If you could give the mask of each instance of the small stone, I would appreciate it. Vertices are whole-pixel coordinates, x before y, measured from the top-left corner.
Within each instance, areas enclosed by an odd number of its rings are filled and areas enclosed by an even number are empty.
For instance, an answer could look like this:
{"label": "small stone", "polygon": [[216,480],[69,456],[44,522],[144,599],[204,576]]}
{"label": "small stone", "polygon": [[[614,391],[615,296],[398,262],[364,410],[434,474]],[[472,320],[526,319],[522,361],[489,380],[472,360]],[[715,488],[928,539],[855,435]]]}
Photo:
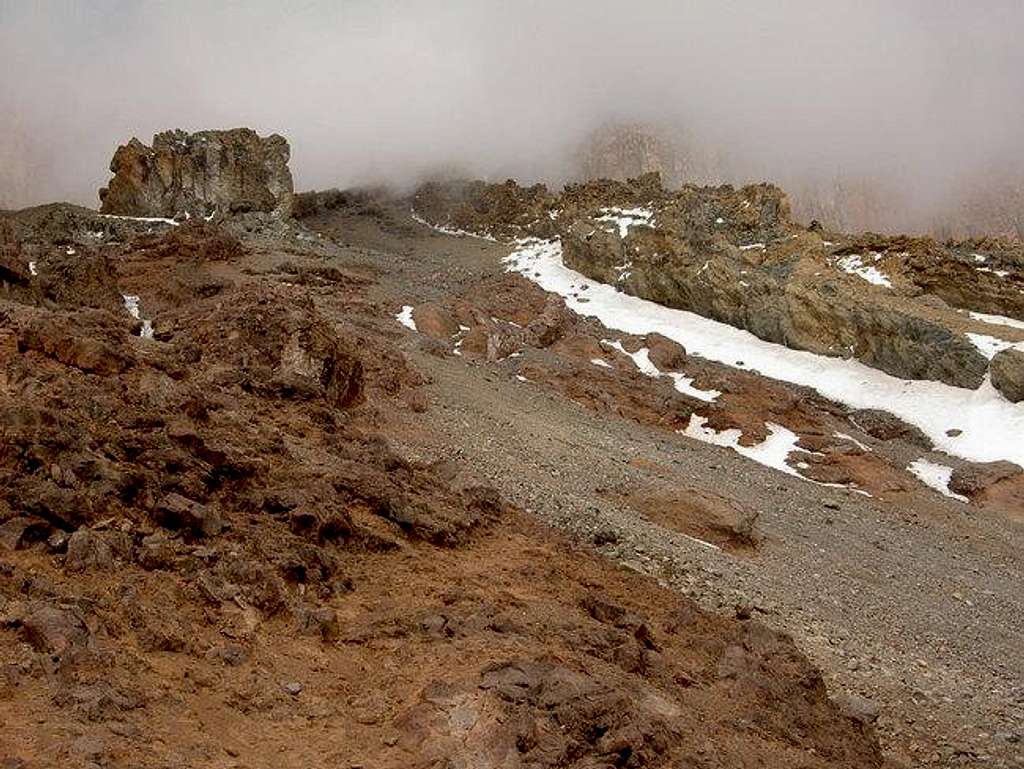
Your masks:
{"label": "small stone", "polygon": [[303,685],[299,682],[289,682],[282,685],[285,692],[292,696],[298,696],[303,690]]}

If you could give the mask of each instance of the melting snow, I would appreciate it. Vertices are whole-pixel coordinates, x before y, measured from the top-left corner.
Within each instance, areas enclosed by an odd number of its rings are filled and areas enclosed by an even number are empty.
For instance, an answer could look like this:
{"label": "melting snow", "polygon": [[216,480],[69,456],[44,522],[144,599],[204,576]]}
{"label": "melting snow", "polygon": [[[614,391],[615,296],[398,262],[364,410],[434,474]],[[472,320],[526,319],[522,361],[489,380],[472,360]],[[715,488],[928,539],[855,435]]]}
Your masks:
{"label": "melting snow", "polygon": [[993,315],[975,312],[969,312],[970,318],[990,324],[1007,326],[1024,330],[1024,321],[1019,320],[1003,316]]}
{"label": "melting snow", "polygon": [[948,485],[953,471],[951,467],[946,466],[931,462],[922,458],[911,462],[907,469],[923,483],[946,496],[964,502],[969,502],[967,498],[949,490]]}
{"label": "melting snow", "polygon": [[1024,342],[1020,343],[1015,343],[987,335],[972,333],[965,334],[969,339],[979,350],[986,358],[991,359],[998,353],[1004,350],[1012,348],[1024,349]]}
{"label": "melting snow", "polygon": [[872,452],[871,448],[866,445],[852,436],[841,432],[834,432],[833,436],[851,442],[866,452]]}
{"label": "melting snow", "polygon": [[708,419],[691,413],[690,422],[682,433],[688,437],[708,443],[729,448],[752,460],[791,475],[799,475],[796,471],[786,463],[787,456],[796,448],[797,435],[783,426],[770,422],[765,423],[769,434],[764,441],[753,446],[743,446],[739,442],[742,432],[738,429],[729,429],[718,432],[704,425]]}
{"label": "melting snow", "polygon": [[124,306],[131,317],[137,320],[141,320],[142,325],[140,332],[140,337],[145,338],[152,339],[154,334],[152,324],[150,320],[141,318],[140,305],[140,298],[136,295],[126,295],[122,295]]}
{"label": "melting snow", "polygon": [[681,393],[709,403],[714,402],[722,392],[715,390],[702,390],[692,386],[694,379],[677,372],[662,372],[650,361],[648,348],[644,347],[633,353],[627,352],[619,341],[602,340],[602,344],[606,344],[631,358],[642,374],[654,378],[665,376],[672,378],[676,390]]}
{"label": "melting snow", "polygon": [[480,234],[441,225],[432,224],[423,218],[413,209],[411,209],[411,217],[415,221],[438,232],[449,235],[459,237],[472,237],[492,242],[500,242],[495,238],[488,234]]}
{"label": "melting snow", "polygon": [[37,265],[37,261],[28,261],[28,268],[31,276],[37,276],[38,274]]}
{"label": "melting snow", "polygon": [[[891,283],[887,276],[873,265],[864,265],[862,255],[850,255],[837,260],[836,265],[839,269],[849,274],[857,275],[869,283],[885,287],[891,287]],[[878,261],[882,256],[877,253],[872,253],[873,261]]]}
{"label": "melting snow", "polygon": [[738,247],[742,251],[753,250],[755,249],[762,250],[766,247],[764,243],[753,243],[751,244],[745,245]]}
{"label": "melting snow", "polygon": [[400,324],[414,331],[417,331],[417,327],[415,322],[412,317],[413,306],[405,305],[395,317]]}
{"label": "melting snow", "polygon": [[596,358],[590,361],[593,365],[606,368],[613,368],[611,365],[602,359]]}
{"label": "melting snow", "polygon": [[641,208],[626,209],[616,208],[601,208],[602,216],[596,217],[596,221],[616,223],[620,238],[624,239],[628,235],[629,227],[640,224],[649,226],[654,215],[652,210]]}
{"label": "melting snow", "polygon": [[100,214],[100,216],[107,218],[147,223],[161,223],[173,226],[178,226],[180,223],[171,218],[149,217],[133,217],[120,215]]}
{"label": "melting snow", "polygon": [[1009,276],[1009,272],[1004,270],[994,270],[990,268],[986,267],[975,267],[977,271],[995,274],[996,276],[1001,278]]}
{"label": "melting snow", "polygon": [[[941,382],[902,380],[854,360],[821,356],[761,340],[749,332],[684,311],[672,309],[617,291],[614,287],[592,282],[585,303],[572,296],[571,286],[587,279],[563,265],[559,241],[530,240],[517,242],[515,251],[507,259],[508,269],[522,273],[546,290],[561,294],[570,309],[584,316],[595,317],[609,328],[640,336],[656,331],[684,345],[689,352],[731,366],[742,360],[746,369],[757,369],[762,375],[814,388],[822,395],[855,408],[883,409],[922,429],[938,449],[969,460],[983,462],[1005,459],[1024,465],[1024,405],[1009,403],[987,380],[977,391],[952,387]],[[952,426],[963,430],[958,436],[945,435]]]}

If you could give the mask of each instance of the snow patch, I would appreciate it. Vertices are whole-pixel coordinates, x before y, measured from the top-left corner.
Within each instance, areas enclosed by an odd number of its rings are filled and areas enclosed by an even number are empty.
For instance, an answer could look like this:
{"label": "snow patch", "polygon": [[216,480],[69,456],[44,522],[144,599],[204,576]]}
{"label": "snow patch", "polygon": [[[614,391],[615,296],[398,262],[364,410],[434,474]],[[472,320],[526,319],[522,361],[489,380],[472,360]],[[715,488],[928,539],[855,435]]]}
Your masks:
{"label": "snow patch", "polygon": [[37,261],[28,261],[28,268],[31,276],[37,276],[38,274],[37,265]]}
{"label": "snow patch", "polygon": [[1024,321],[1019,320],[1003,316],[985,314],[971,311],[969,314],[972,319],[993,325],[1001,325],[1024,330]]}
{"label": "snow patch", "polygon": [[[849,255],[836,260],[836,267],[849,274],[855,275],[872,284],[891,288],[891,283],[888,277],[873,265],[864,265],[863,255]],[[878,261],[882,255],[878,253],[871,254],[874,261]]]}
{"label": "snow patch", "polygon": [[766,247],[764,243],[751,243],[753,244],[744,245],[739,247],[739,250],[744,251],[757,249],[758,250],[765,250]]}
{"label": "snow patch", "polygon": [[140,302],[140,298],[136,295],[123,294],[122,296],[124,307],[132,318],[141,321],[141,325],[140,336],[143,338],[152,339],[154,335],[152,323],[149,319],[145,319],[141,317]]}
{"label": "snow patch", "polygon": [[591,364],[597,366],[612,369],[610,368],[614,368],[608,363],[602,359],[598,358],[590,359]]}
{"label": "snow patch", "polygon": [[994,337],[986,335],[968,332],[966,335],[969,339],[985,357],[991,360],[996,354],[1004,350],[1013,348],[1024,350],[1024,342],[1019,343],[1015,343]]}
{"label": "snow patch", "polygon": [[99,216],[106,218],[146,223],[160,223],[172,226],[178,226],[180,223],[171,218],[149,217],[135,217],[119,215],[103,214],[99,214]]}
{"label": "snow patch", "polygon": [[[673,309],[617,291],[614,287],[591,281],[586,303],[572,296],[572,286],[588,279],[563,265],[560,242],[530,239],[518,241],[506,261],[509,270],[521,273],[546,290],[562,295],[568,307],[580,315],[597,318],[608,328],[640,337],[656,331],[682,344],[690,353],[734,367],[742,360],[744,369],[755,369],[765,376],[814,388],[819,394],[855,409],[870,408],[888,411],[922,430],[941,451],[973,461],[986,462],[1004,459],[1024,466],[1024,404],[1011,404],[986,380],[978,390],[959,389],[937,381],[901,380],[853,359],[834,358],[792,349],[759,339],[751,333],[689,312]],[[945,432],[954,426],[963,432],[951,437]]]}
{"label": "snow patch", "polygon": [[949,490],[948,485],[953,471],[951,467],[931,462],[927,459],[921,458],[910,463],[906,469],[923,483],[947,497],[952,498],[965,503],[970,501],[965,497]]}
{"label": "snow patch", "polygon": [[415,322],[412,316],[413,306],[405,305],[395,317],[400,324],[414,331],[418,330]]}
{"label": "snow patch", "polygon": [[681,433],[693,439],[719,446],[727,447],[752,460],[790,475],[799,475],[785,460],[796,447],[797,435],[787,428],[772,422],[765,423],[769,434],[764,441],[753,446],[743,446],[738,442],[743,432],[736,428],[724,430],[720,432],[705,426],[708,419],[691,413],[690,422]]}
{"label": "snow patch", "polygon": [[654,213],[651,209],[639,208],[628,209],[616,208],[600,208],[602,216],[596,217],[596,221],[613,223],[617,226],[620,238],[624,239],[628,234],[630,227],[637,225],[645,225],[650,226]]}
{"label": "snow patch", "polygon": [[719,390],[702,390],[692,386],[694,379],[677,372],[662,372],[650,361],[648,348],[642,348],[634,353],[627,352],[619,341],[602,340],[602,344],[607,345],[631,358],[641,373],[652,378],[666,376],[672,379],[676,390],[681,393],[705,402],[712,403],[722,394]]}

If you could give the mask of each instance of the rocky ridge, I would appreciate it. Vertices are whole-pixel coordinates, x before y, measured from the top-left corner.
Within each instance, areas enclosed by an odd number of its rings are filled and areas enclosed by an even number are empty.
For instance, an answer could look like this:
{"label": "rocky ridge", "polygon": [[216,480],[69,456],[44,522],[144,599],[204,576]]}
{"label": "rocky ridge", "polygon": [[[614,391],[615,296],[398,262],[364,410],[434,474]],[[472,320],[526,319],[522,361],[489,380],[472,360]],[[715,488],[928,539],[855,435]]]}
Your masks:
{"label": "rocky ridge", "polygon": [[[413,199],[416,210],[438,225],[499,237],[560,238],[566,265],[593,279],[669,307],[691,311],[749,331],[763,339],[825,355],[852,358],[901,378],[938,380],[958,387],[978,388],[988,373],[990,355],[968,333],[993,338],[1007,348],[1024,340],[1020,329],[979,320],[971,312],[1005,316],[1011,323],[1024,317],[1024,252],[1018,244],[1001,241],[936,242],[932,239],[827,233],[814,223],[809,229],[792,222],[785,193],[770,185],[664,190],[656,173],[625,182],[598,181],[568,186],[557,196],[538,186],[523,190],[510,181],[502,185],[464,184],[424,186]],[[1005,374],[993,378],[1005,394],[1016,392]]]}

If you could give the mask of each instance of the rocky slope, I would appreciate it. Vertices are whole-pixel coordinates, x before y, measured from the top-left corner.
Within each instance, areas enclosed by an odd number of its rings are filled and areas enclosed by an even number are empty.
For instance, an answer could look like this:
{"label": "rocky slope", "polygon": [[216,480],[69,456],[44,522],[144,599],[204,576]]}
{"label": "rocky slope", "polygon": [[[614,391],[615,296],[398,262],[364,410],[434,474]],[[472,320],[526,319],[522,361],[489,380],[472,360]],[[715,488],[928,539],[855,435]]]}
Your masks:
{"label": "rocky slope", "polygon": [[[520,189],[515,185],[427,185],[416,194],[415,207],[431,222],[497,237],[526,236],[560,239],[566,265],[591,278],[666,306],[686,310],[750,331],[762,339],[829,356],[850,357],[903,379],[935,379],[958,387],[977,388],[988,373],[990,351],[969,333],[995,339],[998,347],[1010,347],[1024,340],[1022,329],[990,324],[968,314],[972,311],[1008,317],[1011,323],[1024,317],[1024,252],[1019,245],[1000,241],[939,243],[931,239],[826,233],[816,223],[807,229],[792,222],[786,195],[772,185],[665,190],[655,174],[624,182],[600,181],[568,186],[557,196],[541,188]],[[1016,390],[1006,374],[994,378],[1006,394]]]}
{"label": "rocky slope", "polygon": [[151,148],[134,138],[115,152],[110,167],[113,177],[105,188],[100,190],[101,213],[141,217],[161,217],[208,216],[217,211],[234,213],[255,211],[274,212],[286,216],[291,212],[293,185],[288,163],[290,151],[287,141],[279,135],[260,137],[250,128],[239,128],[225,131],[203,131],[192,134],[179,130],[155,134]]}
{"label": "rocky slope", "polygon": [[[109,218],[60,206],[22,212],[3,222],[0,364],[0,719],[0,757],[8,766],[306,766],[327,760],[341,766],[749,766],[753,757],[777,766],[880,767],[882,759],[867,717],[841,712],[829,699],[822,679],[788,639],[744,614],[742,620],[708,615],[694,603],[561,538],[482,485],[466,461],[416,462],[395,451],[393,442],[430,415],[420,390],[425,381],[397,347],[390,301],[380,302],[375,271],[341,265],[342,247],[297,225],[253,216],[179,226]],[[524,333],[536,345],[552,344],[572,320],[542,299],[524,310]]]}

